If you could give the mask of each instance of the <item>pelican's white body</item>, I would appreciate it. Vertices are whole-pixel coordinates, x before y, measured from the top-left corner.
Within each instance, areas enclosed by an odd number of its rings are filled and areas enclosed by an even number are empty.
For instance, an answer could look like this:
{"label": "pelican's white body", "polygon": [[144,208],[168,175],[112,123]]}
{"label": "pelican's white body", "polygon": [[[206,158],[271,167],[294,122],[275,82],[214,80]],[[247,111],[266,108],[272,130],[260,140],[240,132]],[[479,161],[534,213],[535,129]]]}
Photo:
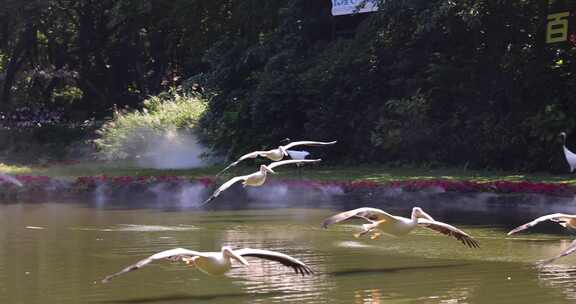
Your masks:
{"label": "pelican's white body", "polygon": [[262,165],[262,166],[259,171],[258,171],[246,176],[246,178],[243,183],[243,186],[259,186],[263,185],[266,180],[267,175],[268,171],[265,167],[265,165]]}
{"label": "pelican's white body", "polygon": [[574,172],[575,169],[576,171],[576,154],[572,152],[565,146],[563,148],[566,160],[570,167],[570,172]]}
{"label": "pelican's white body", "polygon": [[576,170],[576,154],[569,150],[566,146],[566,138],[567,136],[565,132],[561,132],[560,135],[563,139],[563,150],[565,157],[566,160],[569,165],[571,174],[572,173]]}
{"label": "pelican's white body", "polygon": [[210,253],[210,257],[206,257],[198,256],[193,258],[192,262],[194,266],[204,273],[211,275],[222,275],[230,270],[232,266],[231,257],[226,257],[221,253]]}
{"label": "pelican's white body", "polygon": [[400,237],[408,234],[417,227],[417,221],[403,217],[397,216],[393,216],[397,221],[381,221],[373,223],[365,224],[363,226],[363,230],[366,232],[370,231],[374,229],[378,230],[378,231],[388,235]]}
{"label": "pelican's white body", "polygon": [[261,153],[262,156],[267,158],[273,161],[278,161],[282,160],[285,155],[281,149],[282,148],[279,148],[275,149],[269,150]]}

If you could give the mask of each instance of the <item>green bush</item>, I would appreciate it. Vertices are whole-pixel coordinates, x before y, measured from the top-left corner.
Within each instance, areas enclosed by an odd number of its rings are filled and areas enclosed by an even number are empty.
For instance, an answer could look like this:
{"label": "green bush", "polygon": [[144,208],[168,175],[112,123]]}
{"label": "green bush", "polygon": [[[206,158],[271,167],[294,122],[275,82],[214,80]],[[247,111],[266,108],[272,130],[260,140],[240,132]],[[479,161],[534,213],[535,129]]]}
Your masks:
{"label": "green bush", "polygon": [[145,150],[150,143],[151,138],[160,137],[177,132],[194,132],[198,121],[206,109],[206,102],[198,94],[178,93],[174,90],[151,97],[144,101],[144,108],[140,111],[125,112],[120,110],[116,110],[112,119],[104,124],[97,132],[100,137],[94,141],[98,150],[98,157],[107,160],[132,159],[139,157],[139,153]]}

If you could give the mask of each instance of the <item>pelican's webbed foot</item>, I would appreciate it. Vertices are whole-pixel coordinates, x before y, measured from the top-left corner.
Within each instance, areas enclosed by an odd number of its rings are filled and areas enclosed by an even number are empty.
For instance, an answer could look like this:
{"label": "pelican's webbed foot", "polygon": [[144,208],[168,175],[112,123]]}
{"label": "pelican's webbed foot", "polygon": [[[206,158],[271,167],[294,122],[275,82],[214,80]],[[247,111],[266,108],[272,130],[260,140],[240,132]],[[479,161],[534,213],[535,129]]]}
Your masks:
{"label": "pelican's webbed foot", "polygon": [[370,239],[375,240],[375,239],[379,239],[381,237],[382,233],[378,232],[374,232],[370,237]]}
{"label": "pelican's webbed foot", "polygon": [[183,263],[191,267],[195,267],[195,262],[194,264],[195,257],[182,257],[181,260]]}

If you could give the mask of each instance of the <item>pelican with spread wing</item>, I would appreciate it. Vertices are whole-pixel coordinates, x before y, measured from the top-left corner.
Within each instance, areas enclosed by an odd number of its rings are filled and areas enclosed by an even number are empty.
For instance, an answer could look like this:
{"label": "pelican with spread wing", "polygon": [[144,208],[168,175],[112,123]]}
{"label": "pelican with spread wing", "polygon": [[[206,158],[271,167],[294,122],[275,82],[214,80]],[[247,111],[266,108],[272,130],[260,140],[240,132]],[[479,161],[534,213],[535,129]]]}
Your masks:
{"label": "pelican with spread wing", "polygon": [[246,154],[242,156],[237,160],[229,165],[219,172],[216,176],[218,176],[230,168],[240,163],[241,161],[252,158],[260,157],[264,157],[276,162],[282,160],[285,156],[289,156],[287,150],[293,147],[298,146],[306,145],[307,146],[316,146],[331,145],[337,143],[337,141],[326,142],[310,141],[297,141],[282,145],[277,148],[265,151],[256,151]]}
{"label": "pelican with spread wing", "polygon": [[271,169],[280,166],[290,164],[297,164],[317,162],[321,161],[321,159],[315,159],[311,160],[305,159],[300,160],[286,160],[282,161],[274,162],[268,165],[261,165],[259,171],[247,175],[239,176],[232,178],[220,186],[208,199],[204,201],[201,205],[204,205],[208,203],[234,184],[238,182],[242,181],[244,187],[249,186],[261,186],[266,181],[267,173],[277,173]]}
{"label": "pelican with spread wing", "polygon": [[380,209],[367,207],[355,209],[343,212],[330,217],[323,221],[322,228],[326,228],[330,225],[335,224],[353,218],[360,218],[370,222],[362,225],[362,231],[354,236],[359,237],[372,232],[371,239],[379,238],[382,233],[398,237],[406,235],[418,227],[427,228],[454,238],[469,247],[474,248],[479,247],[479,243],[469,235],[461,230],[448,224],[434,220],[431,216],[426,213],[419,207],[414,207],[410,218],[392,215]]}
{"label": "pelican with spread wing", "polygon": [[[576,230],[576,215],[567,214],[561,213],[553,213],[555,214],[550,214],[539,217],[525,224],[519,226],[509,231],[507,235],[511,235],[521,231],[525,230],[545,221],[551,221],[555,222],[564,227],[571,230]],[[576,249],[576,241],[574,241],[558,255],[554,257],[541,262],[541,264],[547,264],[552,262],[559,258],[572,254]]]}
{"label": "pelican with spread wing", "polygon": [[562,226],[569,229],[576,229],[576,215],[565,214],[561,213],[553,213],[555,214],[550,214],[539,217],[525,224],[519,226],[509,231],[507,235],[511,235],[516,233],[534,226],[542,222],[550,220],[551,221],[556,222]]}
{"label": "pelican with spread wing", "polygon": [[246,248],[234,250],[227,246],[223,246],[220,252],[202,252],[190,250],[182,248],[176,248],[159,252],[139,261],[136,263],[126,267],[118,272],[107,276],[101,282],[106,283],[115,277],[131,271],[137,270],[153,262],[162,260],[177,261],[183,262],[198,269],[203,272],[210,275],[221,275],[229,271],[232,267],[232,260],[236,260],[245,266],[250,266],[245,257],[254,257],[274,261],[291,268],[297,273],[303,275],[308,275],[313,273],[311,268],[299,260],[285,254],[273,251],[257,249]]}

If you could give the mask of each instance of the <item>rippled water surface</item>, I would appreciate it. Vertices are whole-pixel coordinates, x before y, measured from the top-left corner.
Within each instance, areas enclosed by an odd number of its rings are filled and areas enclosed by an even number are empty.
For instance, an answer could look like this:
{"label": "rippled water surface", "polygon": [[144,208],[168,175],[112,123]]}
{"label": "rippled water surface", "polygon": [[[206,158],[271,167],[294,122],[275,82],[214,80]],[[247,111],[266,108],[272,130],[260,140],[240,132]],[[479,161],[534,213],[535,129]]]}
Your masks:
{"label": "rippled water surface", "polygon": [[[356,239],[352,236],[358,226],[353,222],[323,230],[319,228],[320,221],[336,211],[327,209],[274,209],[231,211],[205,211],[191,210],[169,211],[157,209],[100,209],[81,204],[47,203],[0,205],[0,303],[570,303],[576,300],[576,256],[563,258],[553,265],[542,268],[534,266],[536,261],[555,255],[569,244],[571,237],[566,234],[542,234],[537,231],[506,238],[505,233],[510,226],[497,223],[471,226],[466,218],[446,217],[446,213],[439,217],[461,227],[481,241],[481,249],[469,249],[458,242],[431,231],[419,230],[404,238]],[[212,277],[180,264],[158,263],[119,277],[107,284],[99,283],[103,277],[155,252],[177,247],[203,251],[216,251],[223,245],[269,249],[292,255],[310,265],[317,273],[313,276],[302,277],[272,262],[249,258],[250,267],[236,267],[224,277]],[[409,208],[396,208],[395,212],[408,216]]]}

